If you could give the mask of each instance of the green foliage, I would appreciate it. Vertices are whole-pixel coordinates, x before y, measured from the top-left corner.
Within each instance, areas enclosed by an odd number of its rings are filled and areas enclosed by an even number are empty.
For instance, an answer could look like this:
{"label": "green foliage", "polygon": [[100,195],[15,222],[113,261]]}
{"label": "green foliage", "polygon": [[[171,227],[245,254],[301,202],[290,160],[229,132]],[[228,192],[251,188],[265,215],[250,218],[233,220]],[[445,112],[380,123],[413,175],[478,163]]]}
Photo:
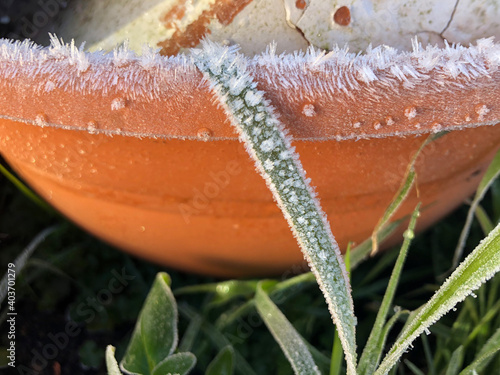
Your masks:
{"label": "green foliage", "polygon": [[234,371],[234,349],[229,345],[223,348],[209,365],[204,375],[232,375]]}
{"label": "green foliage", "polygon": [[124,372],[132,374],[155,375],[174,373],[187,374],[197,361],[192,353],[174,353],[178,342],[178,333],[177,329],[178,313],[175,299],[170,289],[170,277],[164,273],[159,273],[156,278],[141,311],[124,357],[121,362],[121,367]]}

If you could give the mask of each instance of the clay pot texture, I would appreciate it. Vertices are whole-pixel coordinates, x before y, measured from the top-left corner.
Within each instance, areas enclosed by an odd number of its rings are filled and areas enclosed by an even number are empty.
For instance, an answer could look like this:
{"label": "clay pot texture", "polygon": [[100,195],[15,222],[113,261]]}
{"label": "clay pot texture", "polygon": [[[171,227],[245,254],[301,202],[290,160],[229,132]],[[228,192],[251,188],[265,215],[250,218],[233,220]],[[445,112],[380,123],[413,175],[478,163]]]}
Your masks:
{"label": "clay pot texture", "polygon": [[[147,64],[140,58],[113,59],[100,55],[89,55],[70,47],[54,46],[50,52],[25,45],[18,48],[16,60],[13,44],[5,42],[0,78],[0,151],[13,168],[46,200],[74,222],[111,244],[142,257],[180,269],[222,276],[244,276],[280,273],[303,261],[302,255],[280,211],[210,90],[209,84],[193,66],[175,59],[152,57]],[[419,200],[423,202],[420,230],[447,214],[473,192],[500,142],[500,129],[496,124],[500,115],[500,101],[497,90],[500,73],[494,70],[473,79],[461,75],[445,89],[438,89],[442,71],[428,71],[429,78],[414,81],[410,90],[404,80],[387,90],[383,79],[368,83],[358,78],[359,90],[325,95],[322,88],[330,71],[290,66],[302,70],[304,86],[286,87],[287,69],[275,70],[272,65],[253,64],[250,71],[295,139],[294,144],[332,225],[332,231],[343,249],[350,240],[358,243],[368,237],[399,186],[410,159],[430,133],[439,129],[455,130],[429,145],[417,161],[418,185],[396,216],[403,217],[412,211]],[[487,61],[479,54],[476,62]],[[376,75],[390,74],[382,69]]]}

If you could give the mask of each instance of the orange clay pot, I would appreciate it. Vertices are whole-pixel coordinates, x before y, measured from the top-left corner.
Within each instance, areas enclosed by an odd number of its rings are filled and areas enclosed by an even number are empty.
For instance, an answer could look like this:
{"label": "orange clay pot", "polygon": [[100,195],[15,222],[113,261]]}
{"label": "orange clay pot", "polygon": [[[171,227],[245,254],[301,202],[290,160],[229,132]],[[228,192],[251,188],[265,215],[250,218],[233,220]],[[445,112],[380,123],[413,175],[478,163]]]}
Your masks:
{"label": "orange clay pot", "polygon": [[[149,71],[160,91],[156,96],[147,99],[126,87],[109,86],[104,90],[91,85],[93,74],[105,75],[107,67],[124,75],[143,70],[135,60],[116,68],[92,60],[86,71],[71,70],[59,60],[34,57],[31,67],[5,57],[0,73],[0,151],[13,168],[46,200],[70,219],[100,238],[135,255],[184,270],[222,276],[244,276],[281,273],[304,260],[286,222],[232,127],[197,70],[177,66],[175,61],[161,62],[164,76],[159,78]],[[301,98],[301,86],[286,91],[265,68],[251,67],[254,77],[295,139],[294,144],[332,226],[332,230],[342,249],[351,241],[358,243],[368,237],[398,188],[410,159],[433,128],[456,129],[427,146],[417,161],[418,185],[396,216],[402,217],[410,213],[419,201],[424,202],[419,228],[427,227],[462,203],[474,190],[500,142],[500,127],[494,125],[500,117],[500,100],[496,91],[500,73],[480,78],[471,85],[463,85],[457,95],[430,90],[423,96],[418,85],[409,91],[402,85],[385,94],[385,99],[367,105],[369,93],[361,89],[356,97],[339,94],[334,98],[321,94],[321,72],[303,72],[319,88],[306,98]],[[62,71],[78,83],[69,88],[54,78],[54,71]],[[371,93],[385,89],[374,82]]]}

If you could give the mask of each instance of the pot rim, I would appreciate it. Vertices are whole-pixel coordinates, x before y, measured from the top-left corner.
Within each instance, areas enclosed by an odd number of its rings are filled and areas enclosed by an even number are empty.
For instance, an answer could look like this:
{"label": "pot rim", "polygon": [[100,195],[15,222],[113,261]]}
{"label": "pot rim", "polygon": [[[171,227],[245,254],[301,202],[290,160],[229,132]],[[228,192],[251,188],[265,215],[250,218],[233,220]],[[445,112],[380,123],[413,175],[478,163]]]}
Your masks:
{"label": "pot rim", "polygon": [[[236,64],[245,64],[295,140],[314,141],[400,137],[497,124],[500,120],[500,97],[497,93],[500,81],[500,44],[493,43],[493,38],[481,39],[468,47],[454,45],[422,47],[415,37],[412,51],[399,52],[388,46],[369,48],[364,55],[349,53],[347,48],[338,48],[328,53],[312,48],[305,52],[277,55],[272,45],[262,54],[252,57],[238,55]],[[84,51],[84,45],[77,48],[74,43],[65,44],[52,34],[50,47],[41,47],[29,41],[17,42],[0,38],[0,85],[4,92],[0,100],[0,118],[36,125],[106,134],[169,139],[206,140],[237,140],[237,136],[213,95],[210,84],[196,68],[189,55],[161,56],[155,50],[145,47],[140,57],[123,45],[109,53]]]}

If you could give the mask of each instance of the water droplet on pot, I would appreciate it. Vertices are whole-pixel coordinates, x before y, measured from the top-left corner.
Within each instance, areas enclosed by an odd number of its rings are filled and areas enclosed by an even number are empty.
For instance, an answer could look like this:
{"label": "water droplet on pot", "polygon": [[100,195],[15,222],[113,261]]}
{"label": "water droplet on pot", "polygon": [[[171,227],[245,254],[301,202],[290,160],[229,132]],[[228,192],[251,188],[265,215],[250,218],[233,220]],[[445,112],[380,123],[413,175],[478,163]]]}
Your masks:
{"label": "water droplet on pot", "polygon": [[395,122],[392,116],[387,116],[385,119],[386,124],[389,126],[393,125]]}
{"label": "water droplet on pot", "polygon": [[416,117],[417,115],[417,111],[415,107],[413,106],[408,106],[410,107],[405,108],[404,113],[405,116],[410,120]]}
{"label": "water droplet on pot", "polygon": [[465,117],[465,121],[468,122],[470,122],[472,119],[470,115],[468,113]]}
{"label": "water droplet on pot", "polygon": [[316,115],[316,111],[314,105],[312,104],[305,104],[302,109],[302,113],[306,116],[309,117],[313,117]]}
{"label": "water droplet on pot", "polygon": [[87,131],[91,134],[95,134],[97,131],[98,127],[97,122],[92,120],[87,123]]}
{"label": "water droplet on pot", "polygon": [[373,124],[374,129],[377,130],[381,129],[382,125],[380,121],[374,121]]}
{"label": "water droplet on pot", "polygon": [[212,131],[210,129],[206,128],[200,128],[197,133],[197,137],[202,140],[204,141],[208,141],[212,135]]}
{"label": "water droplet on pot", "polygon": [[118,110],[122,109],[126,107],[126,100],[123,98],[115,98],[111,103],[111,110]]}
{"label": "water droplet on pot", "polygon": [[432,129],[433,131],[438,132],[442,129],[442,125],[440,123],[436,122],[435,121],[432,125]]}
{"label": "water droplet on pot", "polygon": [[353,127],[356,128],[360,128],[361,127],[361,123],[359,122],[357,122],[353,124]]}
{"label": "water droplet on pot", "polygon": [[47,116],[45,114],[41,113],[39,114],[37,114],[35,120],[36,125],[43,127],[47,126],[48,122]]}
{"label": "water droplet on pot", "polygon": [[484,116],[488,113],[491,112],[485,104],[479,104],[475,106],[475,111],[478,115],[478,120],[480,121],[484,120]]}
{"label": "water droplet on pot", "polygon": [[343,6],[336,10],[333,17],[335,23],[341,26],[347,26],[349,25],[351,21],[351,17],[349,8],[347,6]]}

